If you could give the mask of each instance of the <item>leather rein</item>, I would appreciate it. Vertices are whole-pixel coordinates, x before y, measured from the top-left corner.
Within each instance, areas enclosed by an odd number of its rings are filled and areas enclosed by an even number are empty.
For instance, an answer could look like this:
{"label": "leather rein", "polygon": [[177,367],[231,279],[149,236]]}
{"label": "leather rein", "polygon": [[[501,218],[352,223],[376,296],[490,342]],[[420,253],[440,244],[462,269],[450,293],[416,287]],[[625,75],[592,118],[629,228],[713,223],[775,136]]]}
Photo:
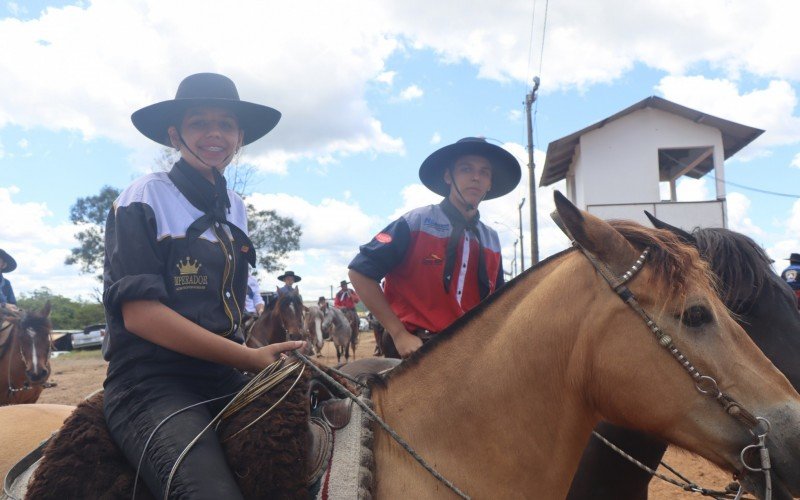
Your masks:
{"label": "leather rein", "polygon": [[[635,296],[626,285],[643,267],[650,252],[650,248],[645,248],[632,266],[621,276],[616,276],[607,265],[576,241],[556,211],[550,215],[557,225],[571,241],[572,246],[582,253],[618,296],[641,317],[661,345],[675,358],[694,381],[696,389],[701,393],[714,399],[720,404],[727,414],[739,421],[755,438],[755,444],[744,447],[740,453],[740,460],[744,468],[752,472],[763,472],[766,486],[765,499],[771,500],[771,486],[769,450],[766,446],[766,439],[770,429],[770,423],[766,418],[755,416],[729,395],[720,390],[715,379],[701,373],[679,349],[673,342],[671,336],[664,332],[640,305]],[[760,459],[760,467],[752,467],[745,461],[745,453],[752,449],[757,449]],[[693,491],[703,493],[707,491],[694,485],[684,485]],[[740,485],[735,498],[740,498],[744,488]],[[603,442],[610,445],[607,440],[595,432]],[[613,445],[612,447],[616,451],[620,450]]]}

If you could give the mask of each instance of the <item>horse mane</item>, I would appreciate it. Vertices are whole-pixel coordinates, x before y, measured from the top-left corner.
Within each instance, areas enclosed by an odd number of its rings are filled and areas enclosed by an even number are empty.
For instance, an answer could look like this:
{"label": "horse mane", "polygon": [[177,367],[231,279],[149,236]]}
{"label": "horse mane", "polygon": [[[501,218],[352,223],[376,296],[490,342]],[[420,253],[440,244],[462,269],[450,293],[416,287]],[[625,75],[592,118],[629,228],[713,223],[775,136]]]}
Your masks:
{"label": "horse mane", "polygon": [[710,285],[713,293],[717,295],[718,282],[706,261],[700,257],[698,250],[692,246],[686,244],[678,235],[668,230],[648,228],[630,220],[612,220],[608,223],[640,251],[647,247],[651,250],[647,259],[647,264],[654,271],[653,275],[658,284],[667,286],[669,290],[669,300],[682,300],[686,295],[690,278],[695,279],[699,276],[705,278]]}
{"label": "horse mane", "polygon": [[[641,252],[645,247],[651,248],[646,263],[653,272],[653,276],[659,286],[669,287],[669,300],[683,300],[688,290],[689,278],[703,276],[709,284],[711,295],[716,295],[717,280],[708,264],[700,256],[697,249],[687,244],[671,231],[649,228],[629,220],[608,220],[607,222]],[[577,249],[568,248],[550,256],[529,268],[482,301],[424,344],[406,360],[384,376],[384,380],[388,380],[418,363],[425,354],[450,337],[497,300],[524,281],[524,277],[566,254]]]}
{"label": "horse mane", "polygon": [[766,283],[766,277],[773,274],[771,260],[763,249],[750,238],[740,233],[722,228],[696,228],[692,233],[700,253],[705,260],[709,263],[720,284],[720,296],[725,304],[735,311],[738,305],[752,302],[761,292]]}

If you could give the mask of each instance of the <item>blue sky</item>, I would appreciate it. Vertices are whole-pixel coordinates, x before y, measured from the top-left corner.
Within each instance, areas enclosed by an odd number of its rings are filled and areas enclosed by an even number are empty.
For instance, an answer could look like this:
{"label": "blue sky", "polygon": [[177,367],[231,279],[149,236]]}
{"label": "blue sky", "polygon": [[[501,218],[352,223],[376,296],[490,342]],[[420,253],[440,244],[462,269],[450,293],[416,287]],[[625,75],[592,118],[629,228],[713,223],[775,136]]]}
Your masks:
{"label": "blue sky", "polygon": [[[759,139],[725,163],[727,182],[769,191],[800,195],[800,121],[796,103],[800,84],[800,39],[793,20],[800,18],[800,6],[789,0],[758,3],[739,1],[617,1],[543,0],[484,3],[402,1],[340,2],[206,1],[72,1],[0,2],[0,46],[15,48],[0,52],[0,246],[16,257],[21,267],[9,276],[19,295],[45,286],[65,296],[89,298],[96,294],[97,282],[62,262],[76,242],[68,211],[77,198],[96,194],[104,184],[122,188],[154,167],[160,148],[136,133],[128,116],[139,107],[172,97],[181,78],[199,71],[221,72],[235,79],[243,99],[271,105],[284,113],[275,131],[246,149],[240,163],[259,172],[248,186],[249,200],[260,208],[271,208],[296,219],[305,229],[300,251],[290,254],[285,266],[304,277],[299,287],[306,298],[329,294],[331,285],[346,277],[346,266],[358,247],[396,216],[413,207],[438,200],[418,183],[417,168],[429,153],[464,136],[483,135],[497,141],[527,164],[524,100],[534,74],[542,77],[535,117],[536,175],[541,175],[547,143],[585,127],[653,94],[713,115],[767,130]],[[795,197],[776,196],[728,185],[729,227],[746,233],[766,248],[781,270],[790,251],[800,251],[800,205]],[[480,205],[483,220],[498,229],[509,269],[518,222],[517,203],[528,193],[526,175],[517,193]],[[538,189],[539,243],[542,258],[565,247],[566,241],[546,218],[552,206],[552,189],[563,185]],[[710,199],[714,184],[709,178],[681,185],[679,199]],[[274,275],[261,272],[262,289],[278,285]],[[530,224],[523,219],[526,246]]]}

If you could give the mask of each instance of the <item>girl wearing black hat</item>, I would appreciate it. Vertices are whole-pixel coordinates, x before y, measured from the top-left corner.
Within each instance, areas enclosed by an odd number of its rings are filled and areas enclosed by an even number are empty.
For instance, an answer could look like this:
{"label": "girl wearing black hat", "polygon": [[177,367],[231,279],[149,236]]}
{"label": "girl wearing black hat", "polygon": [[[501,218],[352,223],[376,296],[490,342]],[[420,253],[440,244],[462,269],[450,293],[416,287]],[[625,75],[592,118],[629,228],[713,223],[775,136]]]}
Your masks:
{"label": "girl wearing black hat", "polygon": [[5,278],[4,273],[11,273],[17,266],[16,261],[7,253],[4,250],[0,249],[0,306],[4,306],[12,305],[11,309],[16,309],[16,301],[13,289],[10,281]]}
{"label": "girl wearing black hat", "polygon": [[[189,76],[181,82],[174,100],[160,102],[136,111],[131,118],[137,129],[150,139],[179,150],[181,157],[168,173],[154,173],[137,180],[120,195],[108,216],[105,238],[104,301],[108,327],[102,352],[109,363],[105,386],[105,414],[113,438],[157,498],[242,498],[214,431],[201,432],[211,419],[247,381],[241,371],[258,372],[275,360],[282,352],[302,347],[304,342],[288,342],[255,349],[244,346],[241,327],[249,265],[255,266],[255,252],[248,237],[245,205],[239,196],[227,188],[222,172],[241,147],[267,134],[280,120],[280,113],[272,108],[240,100],[234,82],[221,75],[206,73]],[[202,437],[179,464],[178,456],[197,435]]]}
{"label": "girl wearing black hat", "polygon": [[[423,342],[445,328],[504,283],[499,237],[496,232],[480,221],[478,207],[482,201],[505,195],[515,188],[521,178],[521,168],[515,157],[502,148],[477,137],[467,137],[433,152],[420,166],[419,176],[424,185],[444,198],[440,204],[417,208],[405,214],[385,228],[364,246],[351,262],[349,276],[361,299],[391,336],[384,335],[383,351],[387,357],[407,357],[419,348]],[[385,277],[383,290],[378,283]]]}

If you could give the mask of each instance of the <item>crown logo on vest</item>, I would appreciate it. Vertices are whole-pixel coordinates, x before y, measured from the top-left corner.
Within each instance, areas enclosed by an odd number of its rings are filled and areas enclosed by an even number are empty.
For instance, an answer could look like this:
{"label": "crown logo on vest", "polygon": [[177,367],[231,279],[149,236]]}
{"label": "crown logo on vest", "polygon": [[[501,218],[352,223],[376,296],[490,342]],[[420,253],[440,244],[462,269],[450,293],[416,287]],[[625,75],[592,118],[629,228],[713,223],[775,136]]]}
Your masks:
{"label": "crown logo on vest", "polygon": [[195,258],[194,262],[189,259],[191,258],[187,256],[184,262],[180,260],[176,266],[177,266],[181,275],[196,275],[199,271],[201,264],[199,264]]}

